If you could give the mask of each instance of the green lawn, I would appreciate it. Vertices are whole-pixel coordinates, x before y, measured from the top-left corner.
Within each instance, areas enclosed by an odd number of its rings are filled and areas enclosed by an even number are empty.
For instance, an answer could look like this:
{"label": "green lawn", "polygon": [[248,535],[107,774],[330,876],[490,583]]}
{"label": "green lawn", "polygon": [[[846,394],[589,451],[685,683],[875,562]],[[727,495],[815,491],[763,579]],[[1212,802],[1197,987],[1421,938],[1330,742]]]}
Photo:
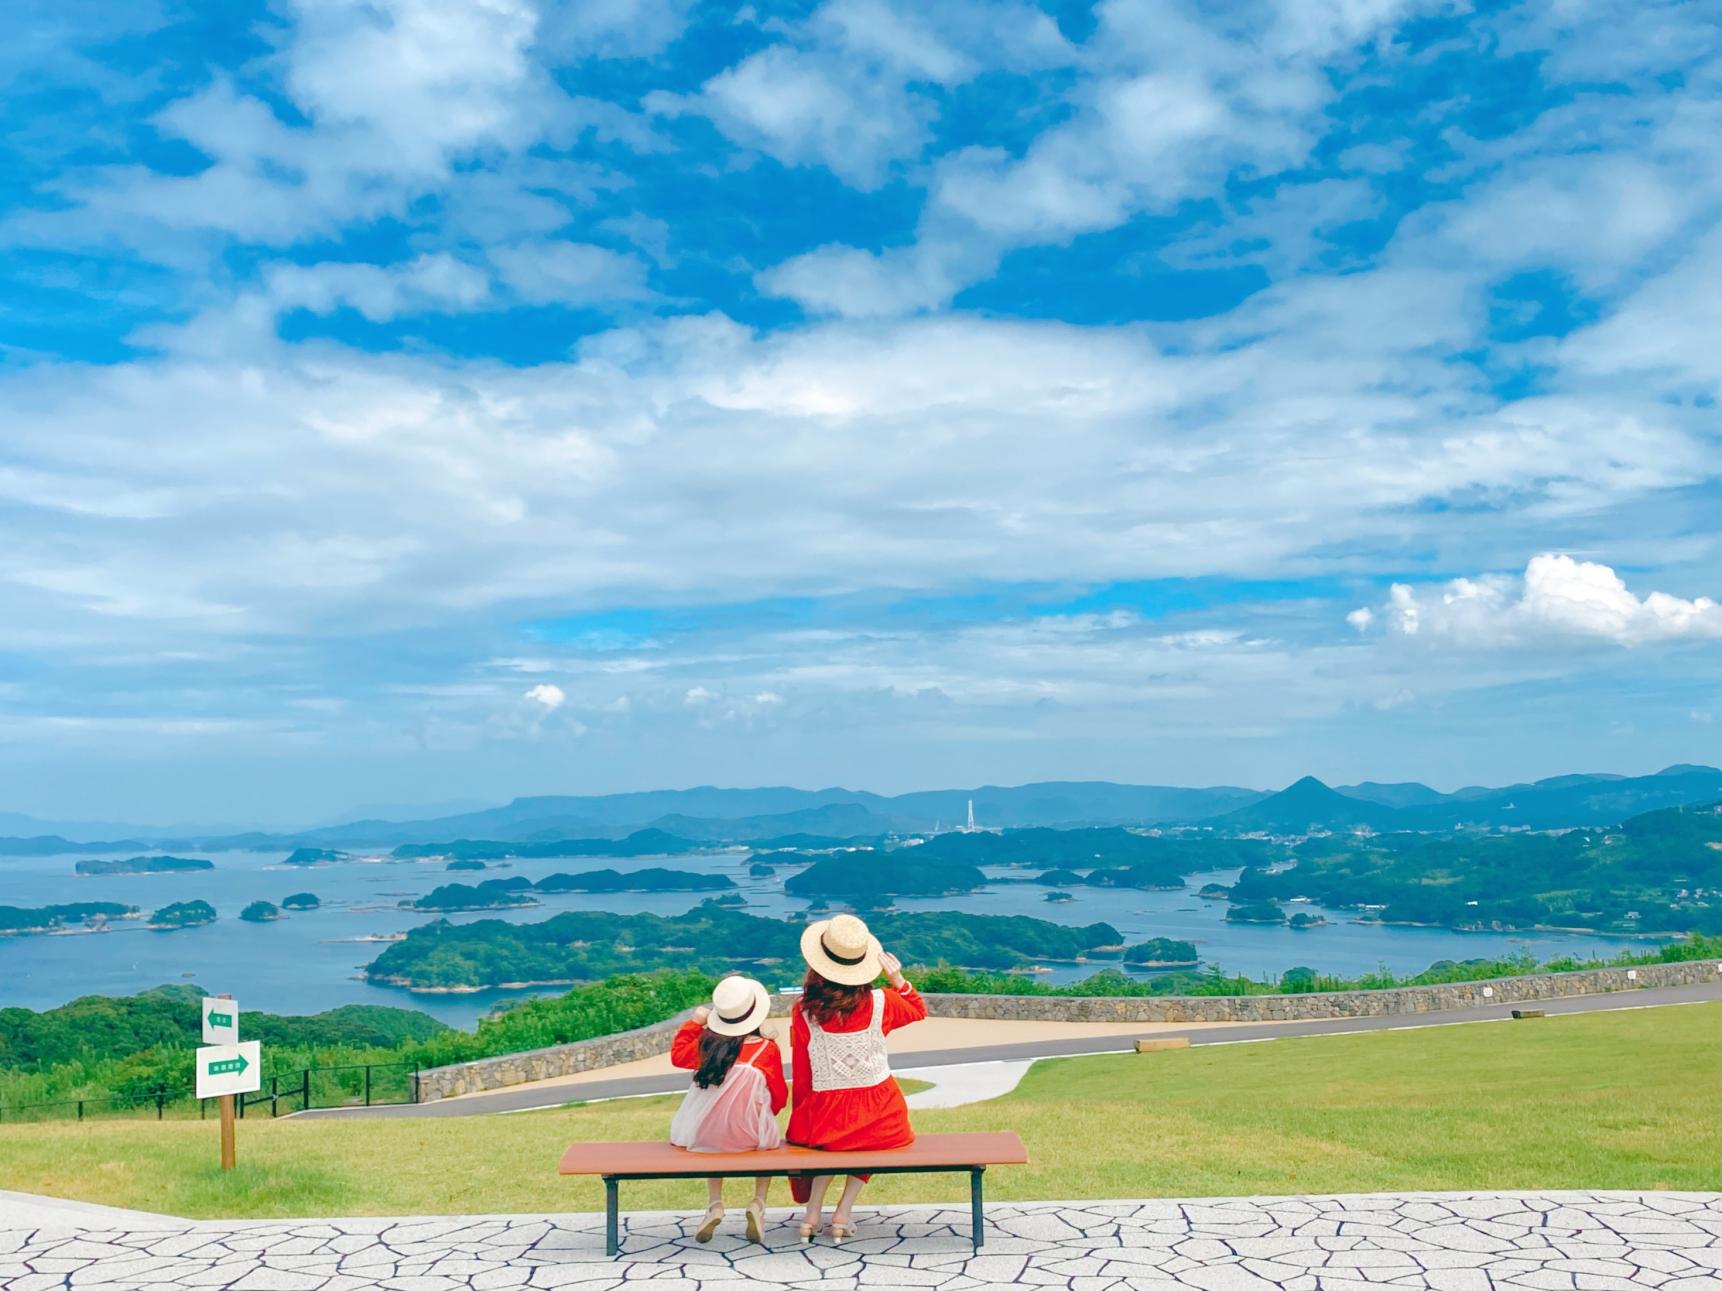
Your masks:
{"label": "green lawn", "polygon": [[[1722,1003],[1530,1021],[1303,1039],[1039,1063],[1012,1096],[971,1107],[916,1114],[922,1131],[1015,1128],[1029,1145],[1032,1165],[994,1171],[988,1194],[1003,1198],[1133,1197],[1514,1188],[1722,1189],[1722,1066],[1716,1059]],[[0,1186],[198,1217],[593,1210],[602,1205],[598,1184],[560,1180],[554,1166],[566,1141],[579,1138],[656,1138],[665,1133],[674,1097],[481,1118],[318,1122],[248,1120],[240,1126],[240,1169],[225,1179],[217,1169],[214,1122],[97,1121],[0,1127]],[[956,1200],[967,1194],[961,1177],[881,1177],[866,1194],[873,1201]],[[699,1184],[641,1184],[623,1189],[625,1204],[638,1208],[698,1205]]]}

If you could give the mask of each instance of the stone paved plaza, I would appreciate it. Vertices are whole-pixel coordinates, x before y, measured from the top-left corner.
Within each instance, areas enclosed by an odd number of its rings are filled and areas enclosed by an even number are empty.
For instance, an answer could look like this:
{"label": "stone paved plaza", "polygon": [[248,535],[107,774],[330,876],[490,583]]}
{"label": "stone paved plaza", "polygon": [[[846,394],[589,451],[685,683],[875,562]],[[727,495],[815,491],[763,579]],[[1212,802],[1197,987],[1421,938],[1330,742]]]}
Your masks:
{"label": "stone paved plaza", "polygon": [[976,1256],[966,1242],[967,1209],[905,1208],[862,1212],[862,1237],[842,1246],[798,1247],[789,1210],[774,1211],[767,1250],[725,1233],[703,1248],[681,1233],[686,1217],[657,1214],[629,1218],[620,1259],[604,1258],[600,1215],[186,1223],[166,1231],[7,1227],[0,1214],[0,1289],[22,1291],[85,1287],[183,1287],[291,1291],[441,1291],[573,1287],[594,1291],[646,1283],[658,1291],[731,1291],[765,1285],[833,1291],[866,1286],[977,1288],[1003,1285],[1217,1291],[1349,1291],[1385,1287],[1470,1291],[1501,1287],[1543,1291],[1693,1291],[1722,1289],[1722,1194],[1564,1193],[1009,1204],[992,1207],[988,1246]]}

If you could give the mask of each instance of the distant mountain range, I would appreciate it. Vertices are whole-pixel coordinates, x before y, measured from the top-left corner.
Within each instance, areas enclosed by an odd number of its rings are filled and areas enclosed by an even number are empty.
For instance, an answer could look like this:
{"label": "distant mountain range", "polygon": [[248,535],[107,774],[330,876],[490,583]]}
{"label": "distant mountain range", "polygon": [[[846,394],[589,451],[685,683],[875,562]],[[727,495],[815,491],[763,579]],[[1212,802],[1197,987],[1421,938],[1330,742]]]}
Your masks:
{"label": "distant mountain range", "polygon": [[[1647,810],[1722,801],[1722,769],[1680,764],[1650,776],[1569,775],[1499,788],[1471,786],[1446,794],[1419,783],[1362,783],[1334,788],[1309,776],[1276,793],[1231,786],[1191,788],[1085,781],[922,791],[890,796],[838,788],[807,790],[783,787],[728,789],[712,787],[606,795],[528,796],[494,808],[415,820],[367,819],[292,833],[186,834],[164,839],[160,831],[115,826],[115,849],[144,842],[187,848],[391,847],[462,839],[544,843],[569,838],[619,838],[646,827],[698,842],[746,842],[795,834],[843,838],[957,827],[965,822],[971,801],[978,824],[990,828],[1203,824],[1225,833],[1299,833],[1309,829],[1444,830],[1464,826],[1550,828],[1617,823]],[[89,825],[53,828],[24,816],[0,816],[0,833],[36,836],[0,838],[0,855],[101,850]]]}

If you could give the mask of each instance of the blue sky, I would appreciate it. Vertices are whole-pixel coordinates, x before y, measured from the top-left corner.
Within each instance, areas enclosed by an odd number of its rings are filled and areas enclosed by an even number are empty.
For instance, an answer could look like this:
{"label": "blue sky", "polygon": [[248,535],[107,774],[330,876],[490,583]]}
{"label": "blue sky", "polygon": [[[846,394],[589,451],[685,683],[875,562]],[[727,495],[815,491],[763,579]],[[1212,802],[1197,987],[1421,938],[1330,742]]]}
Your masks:
{"label": "blue sky", "polygon": [[0,74],[0,809],[147,820],[317,820],[355,807],[722,782],[904,788],[1053,777],[1278,785],[1301,774],[1459,783],[1722,759],[1721,467],[1716,400],[1722,377],[1722,31],[1706,3],[1269,2],[880,0],[716,7],[679,0],[272,0],[255,4],[22,0]]}

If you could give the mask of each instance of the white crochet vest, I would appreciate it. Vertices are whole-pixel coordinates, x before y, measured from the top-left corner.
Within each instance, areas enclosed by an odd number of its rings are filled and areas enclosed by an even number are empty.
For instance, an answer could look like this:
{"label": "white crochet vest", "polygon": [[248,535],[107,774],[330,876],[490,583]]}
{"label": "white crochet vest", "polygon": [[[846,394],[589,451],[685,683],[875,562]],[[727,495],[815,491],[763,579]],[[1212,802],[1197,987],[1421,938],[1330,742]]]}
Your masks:
{"label": "white crochet vest", "polygon": [[806,1018],[809,1031],[809,1053],[813,1089],[817,1091],[873,1087],[888,1079],[890,1072],[882,1023],[884,1011],[883,991],[877,989],[871,992],[872,1015],[868,1026],[863,1030],[852,1032],[827,1032],[810,1017]]}

